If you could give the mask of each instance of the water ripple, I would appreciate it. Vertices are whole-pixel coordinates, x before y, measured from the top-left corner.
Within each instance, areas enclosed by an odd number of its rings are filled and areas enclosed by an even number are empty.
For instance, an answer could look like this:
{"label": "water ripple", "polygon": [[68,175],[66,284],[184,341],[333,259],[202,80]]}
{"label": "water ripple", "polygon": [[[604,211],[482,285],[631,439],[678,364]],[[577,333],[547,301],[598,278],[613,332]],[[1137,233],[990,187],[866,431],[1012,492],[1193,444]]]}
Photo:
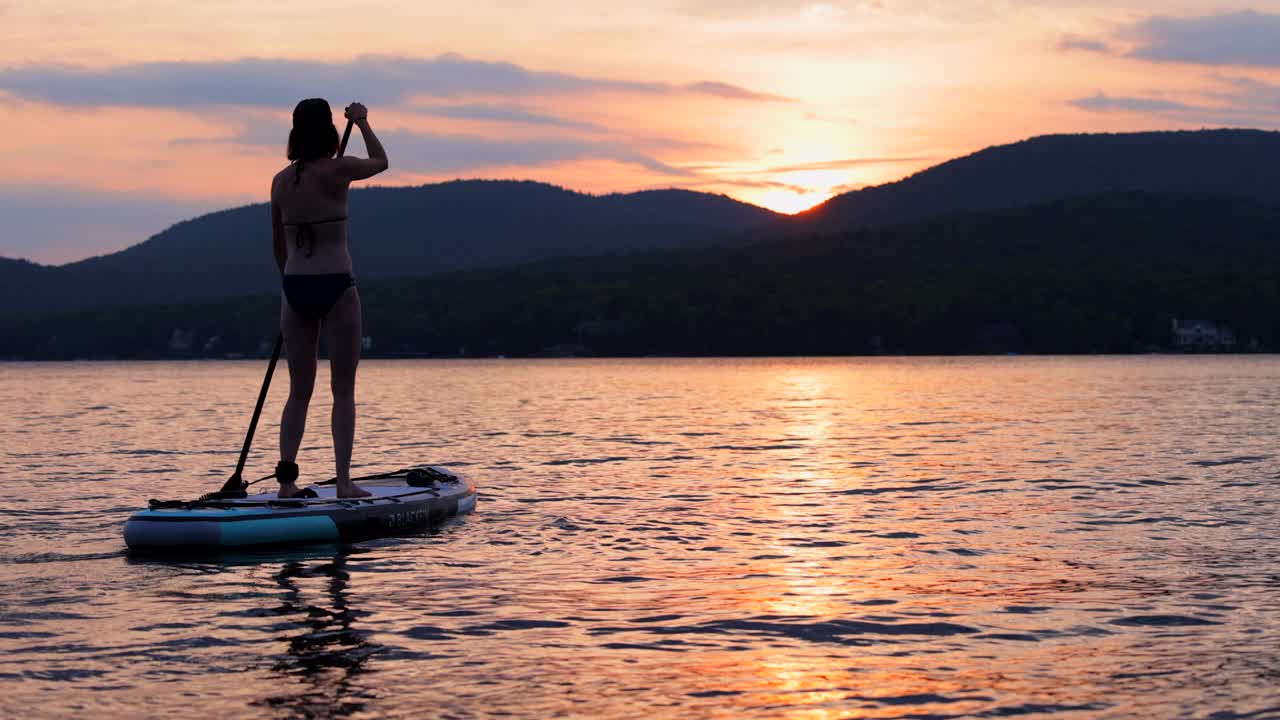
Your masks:
{"label": "water ripple", "polygon": [[[1280,655],[1280,459],[1273,447],[1280,406],[1263,401],[1280,375],[1280,358],[1140,358],[861,359],[857,360],[375,361],[362,364],[357,466],[375,469],[429,461],[466,469],[482,486],[479,513],[412,537],[168,562],[129,557],[122,550],[120,523],[149,497],[192,497],[221,485],[236,457],[262,363],[7,364],[0,376],[0,427],[10,465],[0,519],[0,716],[174,716],[192,711],[227,717],[469,717],[718,718],[1276,717]],[[331,474],[326,383],[320,382],[299,463],[308,477]],[[250,475],[270,472],[283,394],[273,387],[249,464]]]}

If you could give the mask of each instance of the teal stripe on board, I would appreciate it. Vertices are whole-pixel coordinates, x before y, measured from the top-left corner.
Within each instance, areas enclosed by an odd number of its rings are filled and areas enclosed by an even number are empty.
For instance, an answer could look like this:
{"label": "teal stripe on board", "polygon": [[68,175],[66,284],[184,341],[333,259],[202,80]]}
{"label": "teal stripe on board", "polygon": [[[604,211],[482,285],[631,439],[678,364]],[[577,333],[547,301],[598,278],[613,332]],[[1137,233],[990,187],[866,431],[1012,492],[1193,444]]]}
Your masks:
{"label": "teal stripe on board", "polygon": [[257,515],[269,517],[281,514],[281,510],[270,508],[237,508],[233,509],[215,509],[203,510],[199,509],[181,510],[146,510],[136,513],[134,517],[144,519],[148,517],[167,518],[177,517],[186,518],[206,518],[216,520],[243,517],[247,515]]}
{"label": "teal stripe on board", "polygon": [[316,515],[303,517],[234,522],[221,524],[221,546],[239,546],[280,543],[334,540],[339,540],[339,532],[336,525],[331,518],[323,515]]}

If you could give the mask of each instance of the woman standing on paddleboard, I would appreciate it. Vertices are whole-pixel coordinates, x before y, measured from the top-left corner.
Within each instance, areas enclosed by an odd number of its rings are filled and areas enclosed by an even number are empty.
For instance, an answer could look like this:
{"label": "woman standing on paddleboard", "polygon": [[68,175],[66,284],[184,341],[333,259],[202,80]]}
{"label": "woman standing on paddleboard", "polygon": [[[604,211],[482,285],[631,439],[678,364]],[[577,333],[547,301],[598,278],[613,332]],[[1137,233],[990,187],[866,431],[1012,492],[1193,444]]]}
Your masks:
{"label": "woman standing on paddleboard", "polygon": [[282,277],[281,330],[286,348],[291,387],[280,424],[280,460],[276,470],[281,497],[315,496],[313,490],[298,490],[296,457],[300,447],[315,380],[319,341],[322,335],[329,355],[333,399],[332,422],[338,497],[362,497],[370,494],[350,481],[350,465],[355,425],[355,378],[362,342],[361,306],[348,247],[347,202],[349,183],[376,175],[389,167],[386,153],[368,123],[366,107],[356,102],[346,108],[345,117],[359,127],[370,158],[338,157],[339,137],[328,103],[322,99],[306,99],[295,106],[287,153],[290,165],[276,174],[272,181],[271,200],[274,255]]}

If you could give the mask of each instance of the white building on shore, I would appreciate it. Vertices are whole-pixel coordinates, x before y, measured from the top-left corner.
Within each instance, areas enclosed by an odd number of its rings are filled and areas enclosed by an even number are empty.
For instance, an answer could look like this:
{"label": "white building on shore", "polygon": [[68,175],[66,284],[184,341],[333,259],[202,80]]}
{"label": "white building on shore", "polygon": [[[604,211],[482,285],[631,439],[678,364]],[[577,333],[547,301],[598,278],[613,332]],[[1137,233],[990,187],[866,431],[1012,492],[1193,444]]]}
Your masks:
{"label": "white building on shore", "polygon": [[1175,345],[1182,349],[1233,348],[1236,344],[1236,338],[1234,332],[1231,328],[1209,321],[1197,320],[1179,320],[1175,318],[1172,322],[1172,328]]}

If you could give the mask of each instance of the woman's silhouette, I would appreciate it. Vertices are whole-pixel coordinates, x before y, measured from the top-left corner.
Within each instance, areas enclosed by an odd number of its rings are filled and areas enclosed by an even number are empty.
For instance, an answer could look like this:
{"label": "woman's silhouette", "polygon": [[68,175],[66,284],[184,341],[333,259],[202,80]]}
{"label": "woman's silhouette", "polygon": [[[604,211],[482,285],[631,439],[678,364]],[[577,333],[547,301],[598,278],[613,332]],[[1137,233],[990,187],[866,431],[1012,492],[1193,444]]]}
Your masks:
{"label": "woman's silhouette", "polygon": [[322,99],[306,99],[295,106],[287,153],[291,164],[273,177],[271,197],[274,255],[282,277],[281,329],[288,358],[290,390],[280,424],[280,461],[277,467],[281,498],[312,495],[314,491],[298,489],[296,461],[315,380],[319,339],[323,332],[330,363],[333,400],[332,423],[338,497],[358,497],[370,495],[350,481],[350,464],[355,424],[355,378],[361,347],[361,306],[348,249],[347,198],[350,183],[373,176],[389,167],[386,154],[368,123],[366,107],[355,102],[346,109],[346,117],[359,127],[370,158],[335,157],[340,143],[328,103]]}

